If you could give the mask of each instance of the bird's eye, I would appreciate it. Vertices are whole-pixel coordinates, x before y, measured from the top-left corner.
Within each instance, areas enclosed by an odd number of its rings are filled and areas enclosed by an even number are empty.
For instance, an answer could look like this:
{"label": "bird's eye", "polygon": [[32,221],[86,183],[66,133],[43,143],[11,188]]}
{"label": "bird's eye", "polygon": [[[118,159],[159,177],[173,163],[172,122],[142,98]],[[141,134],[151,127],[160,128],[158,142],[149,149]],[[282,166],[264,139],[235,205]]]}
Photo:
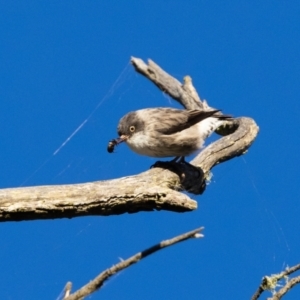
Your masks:
{"label": "bird's eye", "polygon": [[132,134],[135,130],[135,126],[130,126],[129,129],[131,133],[132,131]]}

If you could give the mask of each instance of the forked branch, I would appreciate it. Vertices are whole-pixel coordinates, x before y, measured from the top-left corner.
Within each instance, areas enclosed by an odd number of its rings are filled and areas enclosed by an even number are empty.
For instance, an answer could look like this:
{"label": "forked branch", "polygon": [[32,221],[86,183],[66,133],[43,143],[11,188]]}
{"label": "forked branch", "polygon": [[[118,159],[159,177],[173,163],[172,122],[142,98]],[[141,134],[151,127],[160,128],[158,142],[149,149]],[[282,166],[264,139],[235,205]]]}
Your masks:
{"label": "forked branch", "polygon": [[[289,278],[290,275],[300,270],[300,264],[299,264],[292,267],[288,268],[284,271],[278,274],[274,274],[270,276],[264,276],[260,285],[252,297],[251,300],[255,300],[259,299],[259,298],[264,291],[268,291],[272,292],[273,295],[266,300],[280,300],[287,293],[296,285],[300,283],[300,276],[296,276],[292,278]],[[279,290],[278,287],[282,287]]]}

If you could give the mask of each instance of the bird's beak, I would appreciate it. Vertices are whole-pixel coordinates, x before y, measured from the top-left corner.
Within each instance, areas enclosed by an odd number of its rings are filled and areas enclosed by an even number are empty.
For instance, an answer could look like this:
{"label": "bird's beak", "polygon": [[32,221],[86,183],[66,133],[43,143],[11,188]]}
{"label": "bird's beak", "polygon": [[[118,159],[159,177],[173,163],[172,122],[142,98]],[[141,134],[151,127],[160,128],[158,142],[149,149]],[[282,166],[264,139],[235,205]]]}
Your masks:
{"label": "bird's beak", "polygon": [[114,144],[117,145],[123,142],[127,142],[125,141],[129,138],[128,137],[127,135],[121,135],[120,137],[113,140],[111,141],[114,141]]}
{"label": "bird's beak", "polygon": [[107,150],[109,153],[113,153],[114,151],[115,146],[116,146],[123,142],[127,140],[129,136],[125,135],[121,135],[120,137],[112,140],[108,143]]}
{"label": "bird's beak", "polygon": [[126,141],[124,142],[126,142],[129,136],[127,135],[121,135],[119,139],[119,143]]}

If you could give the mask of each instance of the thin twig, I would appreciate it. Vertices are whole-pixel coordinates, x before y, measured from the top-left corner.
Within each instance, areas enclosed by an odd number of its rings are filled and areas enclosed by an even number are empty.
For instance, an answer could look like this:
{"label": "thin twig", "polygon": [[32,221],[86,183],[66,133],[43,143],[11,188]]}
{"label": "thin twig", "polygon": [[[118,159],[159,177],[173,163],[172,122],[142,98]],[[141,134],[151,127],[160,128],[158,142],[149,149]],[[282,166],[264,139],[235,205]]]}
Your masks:
{"label": "thin twig", "polygon": [[101,273],[94,279],[90,282],[69,296],[64,300],[76,300],[81,299],[92,293],[98,289],[103,285],[104,281],[108,280],[111,276],[124,269],[138,262],[142,259],[164,248],[186,240],[192,238],[199,238],[204,236],[200,232],[205,228],[201,227],[191,231],[161,242],[143,251],[138,253],[127,259],[122,261]]}
{"label": "thin twig", "polygon": [[297,284],[300,283],[300,276],[297,276],[288,281],[285,286],[282,287],[273,297],[268,299],[269,300],[279,300],[291,289]]}
{"label": "thin twig", "polygon": [[65,285],[64,291],[65,295],[64,293],[64,298],[62,299],[65,299],[70,295],[72,287],[72,283],[71,282],[67,282],[66,287]]}
{"label": "thin twig", "polygon": [[287,276],[299,270],[300,270],[300,264],[298,264],[294,266],[286,269],[283,273],[284,273],[284,276]]}
{"label": "thin twig", "polygon": [[261,284],[259,287],[251,298],[251,300],[257,300],[264,291],[264,290],[261,286]]}
{"label": "thin twig", "polygon": [[270,300],[276,300],[281,299],[282,296],[286,293],[295,285],[300,282],[300,277],[296,277],[290,280],[287,280],[287,279],[289,275],[299,270],[300,270],[300,264],[298,264],[290,268],[288,268],[284,271],[278,274],[274,274],[270,276],[264,276],[260,285],[252,297],[251,300],[257,300],[264,291],[267,290],[274,291],[277,286],[278,288],[278,282],[283,279],[286,279],[287,281],[285,285],[276,293],[270,298],[267,299]]}

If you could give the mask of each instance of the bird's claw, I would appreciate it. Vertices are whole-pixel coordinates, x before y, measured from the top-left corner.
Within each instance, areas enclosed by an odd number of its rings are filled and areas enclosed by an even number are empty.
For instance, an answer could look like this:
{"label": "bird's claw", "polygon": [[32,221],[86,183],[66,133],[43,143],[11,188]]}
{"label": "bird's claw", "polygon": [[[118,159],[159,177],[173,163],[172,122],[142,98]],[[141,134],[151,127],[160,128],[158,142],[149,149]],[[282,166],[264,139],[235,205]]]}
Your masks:
{"label": "bird's claw", "polygon": [[167,169],[179,176],[181,185],[186,191],[197,194],[202,194],[206,187],[206,183],[202,169],[191,164],[182,159],[178,160],[164,161],[158,161],[150,167],[153,168],[158,168]]}
{"label": "bird's claw", "polygon": [[181,169],[180,164],[182,162],[178,162],[176,161],[173,160],[169,161],[158,161],[153,164],[150,168],[160,168],[167,169],[177,174],[180,178],[182,181],[185,177],[185,175],[182,171],[182,167]]}

